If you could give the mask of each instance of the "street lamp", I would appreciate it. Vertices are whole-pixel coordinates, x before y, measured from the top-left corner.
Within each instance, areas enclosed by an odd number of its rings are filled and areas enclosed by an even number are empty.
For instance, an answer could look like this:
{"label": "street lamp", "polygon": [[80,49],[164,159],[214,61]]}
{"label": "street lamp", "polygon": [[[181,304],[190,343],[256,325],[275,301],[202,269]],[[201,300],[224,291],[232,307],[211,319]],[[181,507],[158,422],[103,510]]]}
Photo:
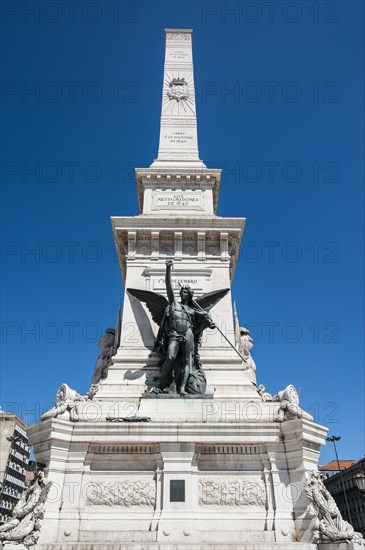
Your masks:
{"label": "street lamp", "polygon": [[339,472],[343,490],[348,516],[351,524],[353,523],[349,507],[344,481],[342,473],[340,466],[337,450],[335,442],[340,440],[342,436],[337,436],[333,435],[332,437],[328,437],[327,436],[326,441],[331,442],[333,442]]}

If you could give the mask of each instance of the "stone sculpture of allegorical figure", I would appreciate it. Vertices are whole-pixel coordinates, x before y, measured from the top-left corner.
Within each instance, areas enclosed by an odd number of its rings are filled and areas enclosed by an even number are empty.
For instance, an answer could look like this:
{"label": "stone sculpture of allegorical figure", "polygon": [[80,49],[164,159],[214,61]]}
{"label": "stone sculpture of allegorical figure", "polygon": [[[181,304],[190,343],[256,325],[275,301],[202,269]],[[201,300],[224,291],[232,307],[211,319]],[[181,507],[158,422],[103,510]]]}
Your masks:
{"label": "stone sculpture of allegorical figure", "polygon": [[116,325],[116,329],[112,328],[106,328],[104,335],[99,339],[98,346],[101,350],[100,354],[99,354],[95,363],[91,389],[95,389],[99,382],[107,378],[108,373],[108,369],[111,363],[111,359],[117,352],[120,343],[121,325],[121,321],[120,317],[121,313],[119,307]]}
{"label": "stone sculpture of allegorical figure", "polygon": [[13,510],[12,514],[8,520],[0,528],[0,549],[7,543],[21,544],[27,548],[34,548],[40,536],[41,522],[44,516],[45,506],[52,482],[44,480],[44,473],[41,469],[35,472],[35,478],[31,483],[24,491],[20,499]]}
{"label": "stone sculpture of allegorical figure", "polygon": [[97,358],[94,368],[94,372],[92,381],[92,385],[96,385],[101,380],[107,377],[108,368],[111,356],[112,356],[114,343],[115,339],[115,330],[112,328],[108,328],[98,342],[98,347],[102,350]]}
{"label": "stone sculpture of allegorical figure", "polygon": [[167,260],[166,265],[166,287],[168,302],[164,296],[153,292],[134,289],[128,289],[129,293],[141,301],[145,302],[152,315],[153,319],[160,327],[153,350],[161,356],[162,362],[160,389],[165,393],[194,394],[205,393],[206,382],[205,377],[200,361],[198,351],[203,330],[209,327],[214,328],[214,323],[208,311],[212,307],[230,290],[224,289],[211,292],[193,301],[193,290],[187,285],[182,285],[180,291],[181,302],[177,300],[174,294],[171,277],[171,270],[173,266],[173,260]]}
{"label": "stone sculpture of allegorical figure", "polygon": [[361,533],[355,531],[351,524],[344,520],[332,496],[326,488],[322,480],[318,471],[307,472],[304,488],[310,502],[307,512],[315,521],[314,524],[319,538],[319,542],[334,542],[354,543],[360,545],[356,547],[363,547],[365,542]]}
{"label": "stone sculpture of allegorical figure", "polygon": [[239,351],[244,358],[244,367],[251,382],[256,385],[256,366],[250,352],[254,344],[254,342],[250,335],[250,331],[244,327],[240,327],[239,332],[240,332]]}

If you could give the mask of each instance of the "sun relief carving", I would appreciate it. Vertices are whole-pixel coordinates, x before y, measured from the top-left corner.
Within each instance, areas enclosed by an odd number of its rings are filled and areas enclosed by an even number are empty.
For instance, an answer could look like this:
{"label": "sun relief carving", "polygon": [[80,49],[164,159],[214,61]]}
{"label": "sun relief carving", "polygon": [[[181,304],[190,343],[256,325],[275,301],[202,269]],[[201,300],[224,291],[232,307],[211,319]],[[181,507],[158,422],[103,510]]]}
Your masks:
{"label": "sun relief carving", "polygon": [[173,78],[169,84],[169,89],[167,90],[167,94],[170,99],[175,99],[178,101],[187,100],[189,96],[189,92],[188,85],[185,78]]}

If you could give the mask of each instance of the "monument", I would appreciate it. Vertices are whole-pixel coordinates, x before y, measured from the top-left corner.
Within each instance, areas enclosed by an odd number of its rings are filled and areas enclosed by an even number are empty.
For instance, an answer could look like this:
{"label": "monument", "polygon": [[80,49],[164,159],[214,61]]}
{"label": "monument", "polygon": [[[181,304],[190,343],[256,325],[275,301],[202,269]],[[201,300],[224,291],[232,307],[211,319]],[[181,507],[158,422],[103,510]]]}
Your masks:
{"label": "monument", "polygon": [[[207,168],[199,157],[192,52],[192,30],[165,30],[165,55],[159,149],[157,158],[148,169],[136,169],[139,216],[111,218],[125,292],[123,314],[99,343],[101,350],[96,362],[88,395],[82,396],[63,383],[58,391],[55,405],[28,433],[38,461],[44,464],[49,491],[38,522],[37,550],[233,549],[292,550],[361,548],[363,539],[343,519],[317,474],[317,459],[327,431],[301,409],[296,389],[291,385],[273,395],[255,381],[264,378],[265,365],[256,366],[250,352],[253,343],[248,330],[240,326],[230,291],[245,223],[245,218],[223,218],[216,214],[222,171]],[[32,540],[29,533],[22,539],[17,529],[17,543]]]}

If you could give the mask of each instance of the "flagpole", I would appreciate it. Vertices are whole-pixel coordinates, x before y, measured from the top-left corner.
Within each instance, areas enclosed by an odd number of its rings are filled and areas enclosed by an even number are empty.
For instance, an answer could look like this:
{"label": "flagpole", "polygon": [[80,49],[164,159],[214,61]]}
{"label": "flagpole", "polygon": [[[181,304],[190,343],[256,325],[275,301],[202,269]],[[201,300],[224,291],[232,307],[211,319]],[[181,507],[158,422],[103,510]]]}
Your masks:
{"label": "flagpole", "polygon": [[[232,348],[239,356],[245,363],[246,361],[245,359],[237,349],[230,341],[227,337],[220,329],[217,325],[212,319],[213,323],[214,323],[215,327],[218,331],[224,338]],[[202,308],[201,307],[196,301],[192,299],[191,301],[193,305],[194,305],[202,312],[210,316],[210,314]]]}

